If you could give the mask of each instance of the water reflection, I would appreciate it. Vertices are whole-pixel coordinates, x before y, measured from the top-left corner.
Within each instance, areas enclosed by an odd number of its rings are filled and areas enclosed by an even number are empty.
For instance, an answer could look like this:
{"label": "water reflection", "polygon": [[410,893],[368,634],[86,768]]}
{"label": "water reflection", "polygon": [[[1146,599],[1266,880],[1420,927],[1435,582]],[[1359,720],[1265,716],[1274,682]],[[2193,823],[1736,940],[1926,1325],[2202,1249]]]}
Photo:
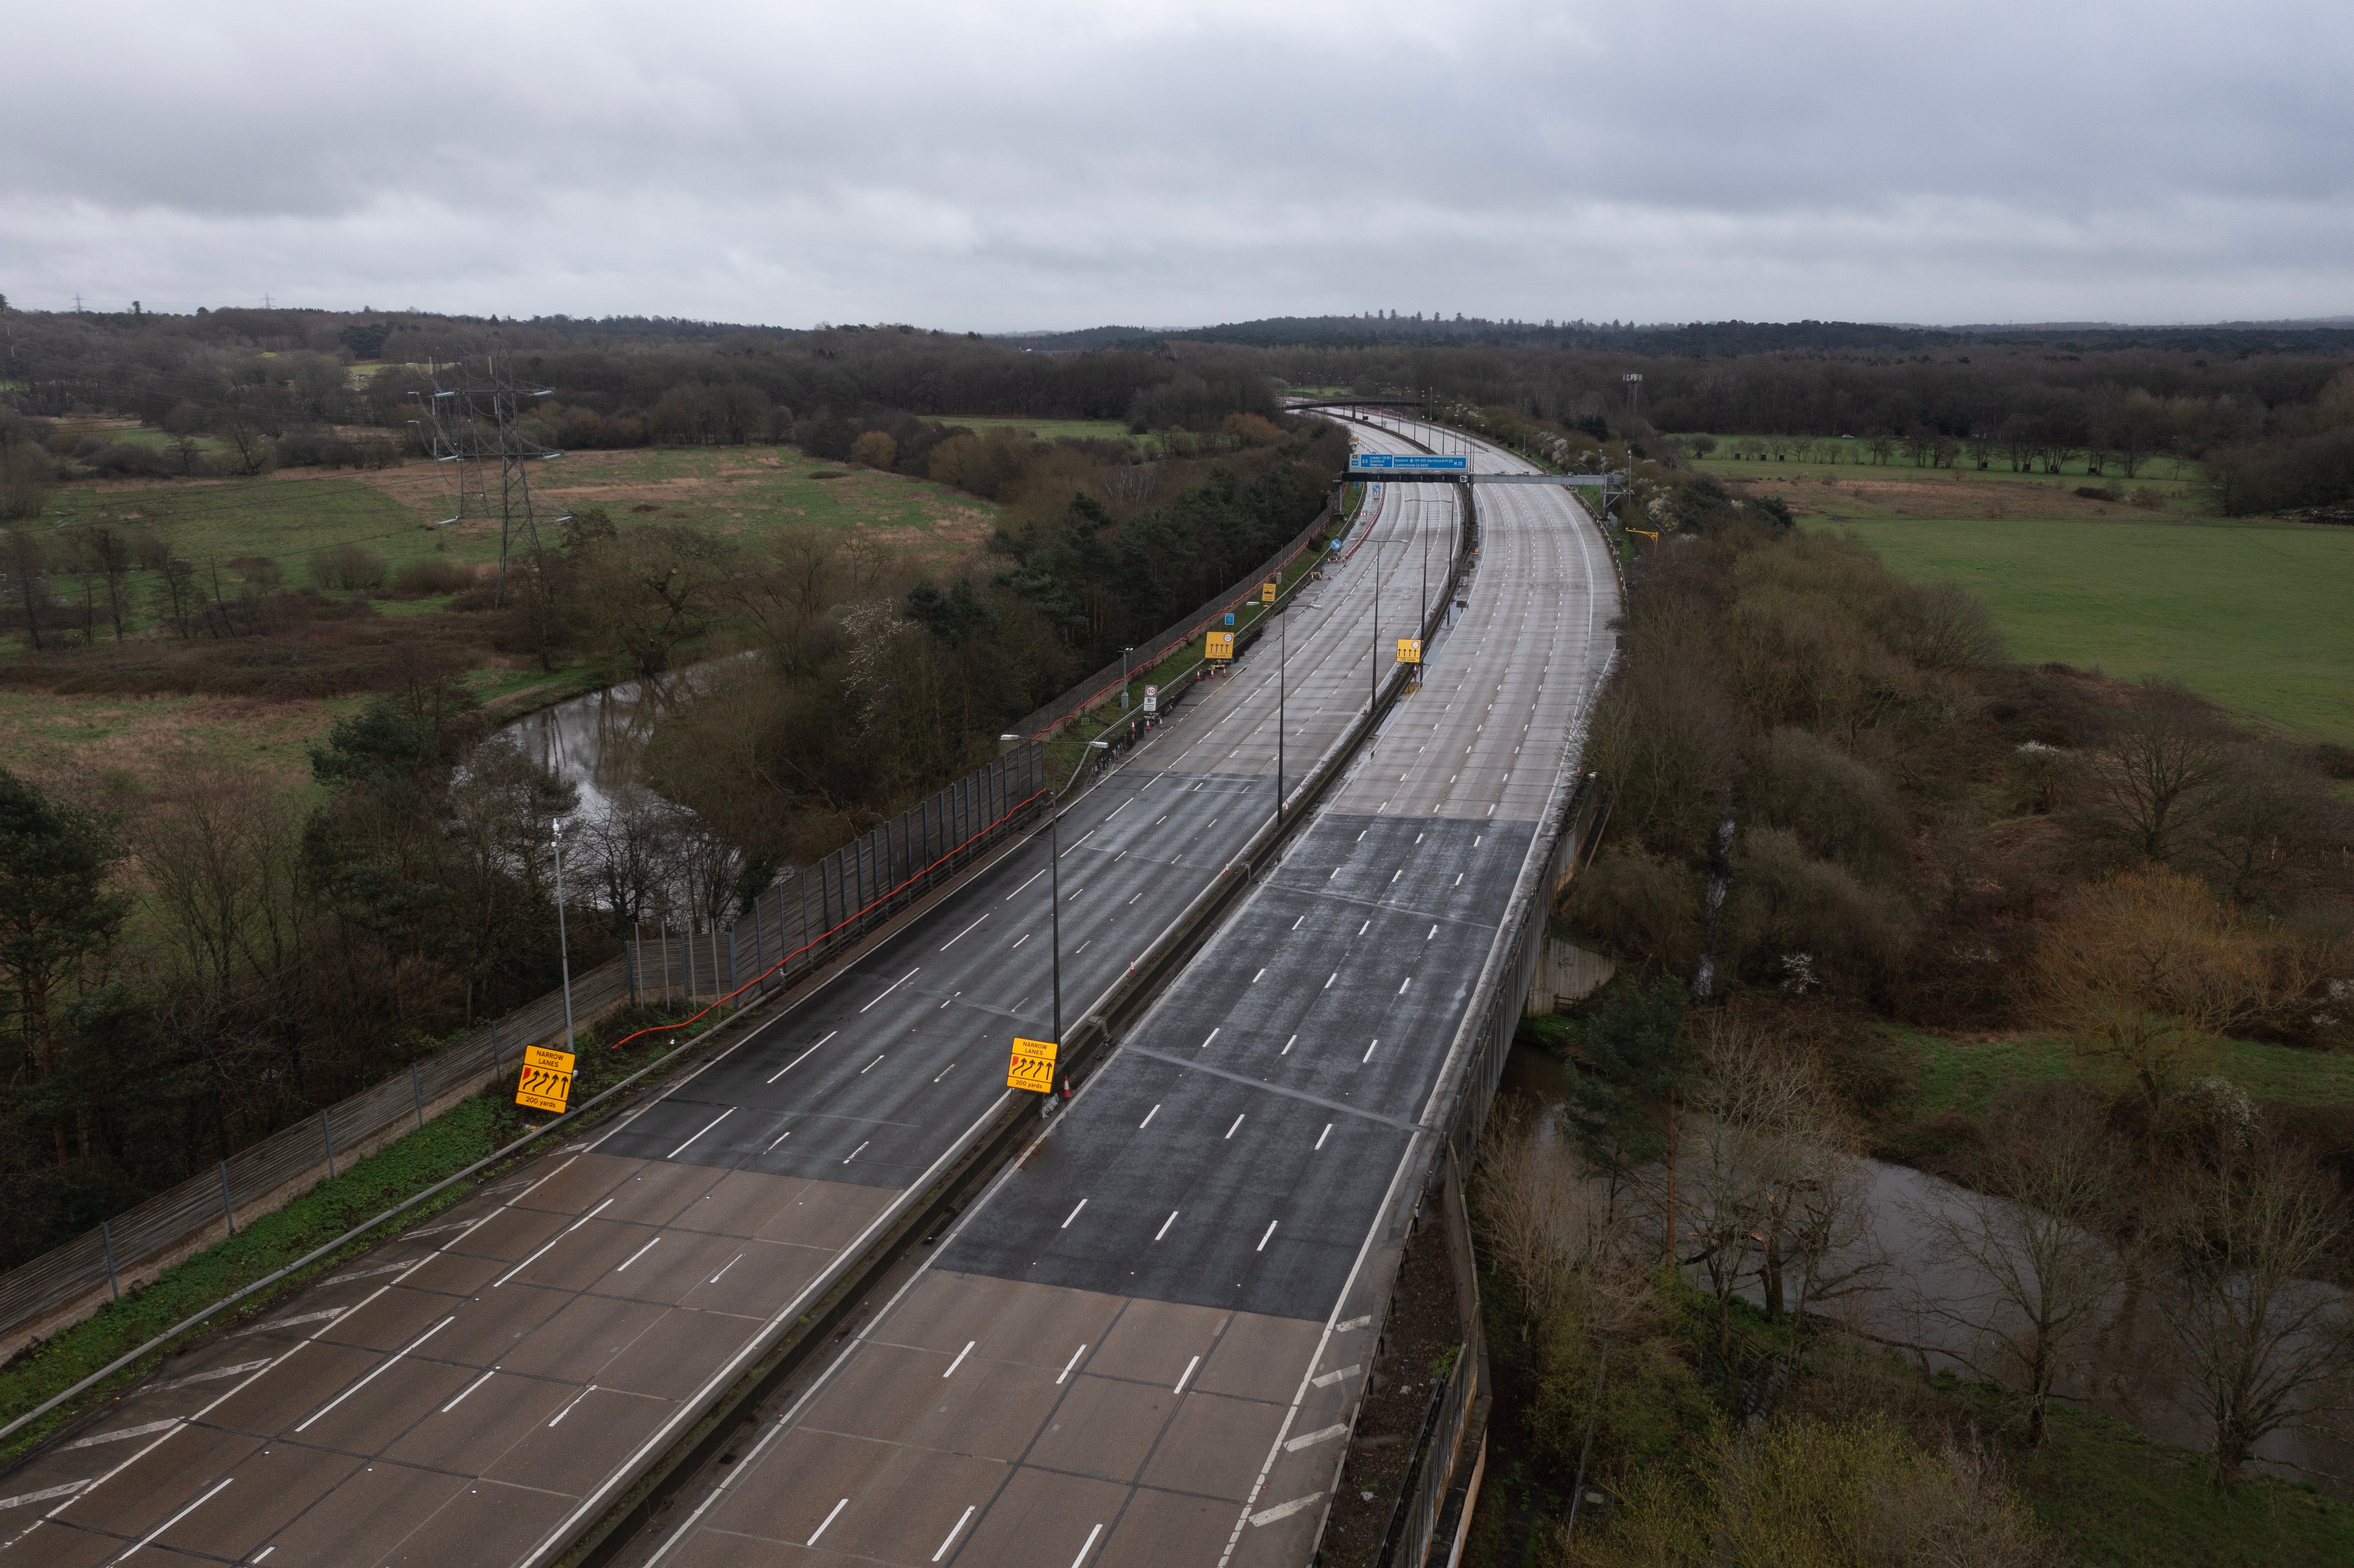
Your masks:
{"label": "water reflection", "polygon": [[643,756],[655,726],[697,692],[706,687],[728,661],[722,659],[695,664],[645,680],[631,681],[578,696],[525,715],[500,727],[496,734],[514,741],[528,758],[579,786],[580,802],[573,821],[601,821],[613,811],[617,796],[643,782]]}

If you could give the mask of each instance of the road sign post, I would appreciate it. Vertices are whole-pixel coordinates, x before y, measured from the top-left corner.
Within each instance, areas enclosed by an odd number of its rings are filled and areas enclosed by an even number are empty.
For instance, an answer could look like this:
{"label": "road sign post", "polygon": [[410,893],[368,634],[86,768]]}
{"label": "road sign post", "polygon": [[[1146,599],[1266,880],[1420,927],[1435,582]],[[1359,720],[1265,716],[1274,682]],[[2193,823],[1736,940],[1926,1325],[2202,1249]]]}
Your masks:
{"label": "road sign post", "polygon": [[533,1046],[525,1048],[525,1061],[514,1102],[520,1106],[562,1115],[567,1110],[576,1059],[572,1053]]}
{"label": "road sign post", "polygon": [[1044,1093],[1052,1093],[1057,1054],[1056,1044],[1017,1037],[1013,1039],[1006,1083],[1009,1087]]}
{"label": "road sign post", "polygon": [[1158,687],[1154,684],[1146,684],[1143,694],[1143,713],[1148,715],[1157,715],[1158,694]]}

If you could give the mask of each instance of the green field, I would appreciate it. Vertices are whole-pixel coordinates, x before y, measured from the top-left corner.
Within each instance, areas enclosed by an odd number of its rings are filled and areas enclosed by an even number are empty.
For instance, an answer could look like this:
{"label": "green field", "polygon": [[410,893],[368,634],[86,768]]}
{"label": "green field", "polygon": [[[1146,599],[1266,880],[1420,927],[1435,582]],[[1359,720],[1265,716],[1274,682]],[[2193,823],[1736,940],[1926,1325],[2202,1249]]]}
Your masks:
{"label": "green field", "polygon": [[[954,555],[984,538],[996,515],[991,503],[921,479],[820,464],[790,448],[696,448],[574,453],[529,471],[544,546],[559,543],[556,519],[566,512],[599,506],[622,527],[652,522],[694,526],[755,545],[761,535],[792,525],[864,530],[920,557]],[[106,520],[154,532],[204,573],[217,564],[226,581],[234,576],[228,561],[263,556],[279,561],[289,587],[306,583],[308,557],[325,547],[355,543],[383,557],[392,569],[426,557],[471,564],[498,559],[500,527],[476,514],[448,527],[431,525],[456,514],[453,469],[419,461],[364,476],[299,469],[255,479],[70,484],[52,493],[43,507],[60,543],[77,527]],[[152,625],[145,573],[133,578],[142,627]],[[80,578],[68,575],[52,582],[60,599],[78,599]],[[483,510],[479,494],[470,499],[470,514]],[[389,613],[415,609],[417,605],[387,604]]]}
{"label": "green field", "polygon": [[1036,419],[1013,417],[947,415],[935,417],[938,423],[949,426],[963,426],[982,433],[993,429],[1009,429],[1050,440],[1065,437],[1112,440],[1134,445],[1145,444],[1147,439],[1131,436],[1124,422],[1114,419],[1095,420]]}
{"label": "green field", "polygon": [[2172,678],[2245,715],[2300,735],[2354,744],[2354,642],[2346,630],[2354,597],[2354,531],[2296,524],[2120,517],[2110,519],[1853,518],[1809,523],[1850,530],[1908,579],[1959,581],[1988,607],[2016,659],[2100,668],[2111,676]]}

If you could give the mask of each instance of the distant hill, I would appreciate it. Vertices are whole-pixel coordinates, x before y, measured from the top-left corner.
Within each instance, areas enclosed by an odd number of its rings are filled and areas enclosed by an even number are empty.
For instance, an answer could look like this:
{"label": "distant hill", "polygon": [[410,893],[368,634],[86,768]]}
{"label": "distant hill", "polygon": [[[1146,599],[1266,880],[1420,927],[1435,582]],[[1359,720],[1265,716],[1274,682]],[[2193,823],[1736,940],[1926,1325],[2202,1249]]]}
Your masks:
{"label": "distant hill", "polygon": [[2354,350],[2354,317],[2167,326],[2082,323],[1954,326],[1835,322],[1655,323],[1426,318],[1368,315],[1279,317],[1197,328],[1161,329],[1110,325],[1068,332],[1002,334],[991,341],[1044,353],[1114,348],[1150,351],[1175,341],[1227,344],[1261,348],[1479,345],[1534,349],[1612,351],[1641,355],[1708,356],[1761,354],[1911,353],[1982,345],[2039,346],[2070,353],[2142,348],[2217,353],[2338,353]]}

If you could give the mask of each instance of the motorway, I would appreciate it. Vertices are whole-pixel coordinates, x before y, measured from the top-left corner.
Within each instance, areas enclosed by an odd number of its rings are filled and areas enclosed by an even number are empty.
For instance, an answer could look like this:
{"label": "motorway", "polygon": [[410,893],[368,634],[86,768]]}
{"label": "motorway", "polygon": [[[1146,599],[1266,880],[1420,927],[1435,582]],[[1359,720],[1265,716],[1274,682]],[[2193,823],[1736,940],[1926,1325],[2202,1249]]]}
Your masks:
{"label": "motorway", "polygon": [[[1051,1032],[1047,840],[1034,835],[898,934],[698,1070],[275,1308],[266,1320],[207,1338],[0,1478],[0,1563],[100,1564],[131,1556],[303,1568],[535,1563],[604,1510],[627,1478],[692,1421],[1000,1111],[1009,1037]],[[1278,699],[1272,634],[1222,677],[1193,688],[1169,721],[1071,804],[1061,826],[1064,1012],[1075,1022],[1205,887],[1273,812]],[[1284,613],[1291,652],[1281,701],[1284,759],[1294,777],[1334,744],[1363,706],[1371,674],[1416,615],[1416,577],[1397,568],[1426,546],[1439,578],[1455,536],[1452,504],[1405,495],[1382,507],[1356,549]]]}
{"label": "motorway", "polygon": [[[1564,492],[1511,485],[1480,493],[1482,559],[1463,615],[1433,648],[1422,687],[1390,710],[1376,742],[1233,916],[1068,1106],[812,1383],[772,1412],[732,1467],[705,1474],[680,1513],[623,1560],[656,1568],[843,1562],[981,1565],[1306,1563],[1335,1488],[1395,1262],[1382,1252],[1391,1200],[1426,1161],[1447,1058],[1546,807],[1574,765],[1573,736],[1606,667],[1618,591],[1605,546]],[[1391,486],[1390,504],[1409,519],[1454,505],[1443,487]],[[1474,461],[1504,471],[1527,466],[1484,448]]]}

